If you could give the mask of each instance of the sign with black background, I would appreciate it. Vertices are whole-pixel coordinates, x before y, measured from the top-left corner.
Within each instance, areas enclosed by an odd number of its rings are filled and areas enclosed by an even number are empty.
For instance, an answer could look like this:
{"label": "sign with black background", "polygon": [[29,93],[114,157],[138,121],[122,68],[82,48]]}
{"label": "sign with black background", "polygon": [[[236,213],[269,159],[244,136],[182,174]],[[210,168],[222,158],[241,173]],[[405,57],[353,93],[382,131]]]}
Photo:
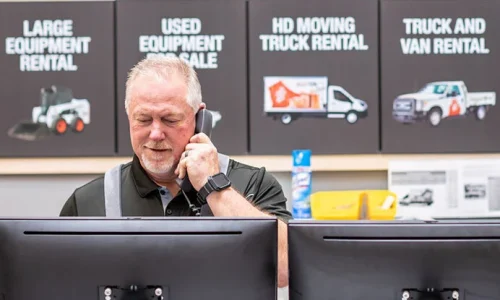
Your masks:
{"label": "sign with black background", "polygon": [[[117,42],[118,122],[118,151],[120,155],[129,155],[133,154],[130,142],[129,123],[124,106],[126,78],[129,71],[135,64],[148,55],[176,55],[187,60],[196,70],[201,84],[203,101],[207,104],[207,109],[214,112],[217,122],[212,132],[212,140],[219,152],[227,154],[245,154],[247,150],[247,137],[246,64],[245,5],[243,1],[140,1],[117,1]],[[189,31],[178,31],[180,24],[189,24]]]}
{"label": "sign with black background", "polygon": [[480,0],[470,1],[396,1],[382,0],[381,5],[381,36],[382,114],[382,151],[388,153],[424,153],[487,152],[500,150],[500,139],[496,138],[500,125],[500,106],[496,103],[500,90],[499,80],[497,75],[500,64],[500,41],[498,37],[500,30],[500,22],[497,15],[500,10],[500,2]]}
{"label": "sign with black background", "polygon": [[57,2],[7,3],[0,3],[0,65],[3,76],[0,82],[0,155],[8,157],[51,156],[81,156],[114,155],[114,71],[112,2]]}
{"label": "sign with black background", "polygon": [[295,1],[278,0],[274,1],[249,1],[250,57],[250,153],[255,154],[289,155],[293,149],[308,148],[315,154],[354,153],[375,153],[379,150],[378,128],[379,110],[378,65],[377,1],[355,0],[315,1]]}

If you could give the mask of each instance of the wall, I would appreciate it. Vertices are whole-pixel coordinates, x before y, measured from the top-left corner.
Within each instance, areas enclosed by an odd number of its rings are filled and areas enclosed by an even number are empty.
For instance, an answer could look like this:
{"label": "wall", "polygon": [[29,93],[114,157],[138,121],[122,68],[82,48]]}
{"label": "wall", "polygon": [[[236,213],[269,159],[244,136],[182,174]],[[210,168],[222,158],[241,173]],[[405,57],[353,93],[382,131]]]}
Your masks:
{"label": "wall", "polygon": [[[0,216],[16,217],[20,216],[37,217],[46,217],[57,216],[63,204],[75,188],[93,179],[97,175],[65,175],[63,176],[0,176],[0,192],[2,196],[0,199]],[[383,189],[387,188],[387,179],[386,172],[373,171],[375,172],[317,172],[313,173],[313,191],[339,189]],[[291,174],[287,172],[279,172],[274,174],[283,187],[285,193],[288,199],[290,199],[291,191]]]}
{"label": "wall", "polygon": [[[56,176],[52,175],[28,176],[16,176],[8,175],[0,176],[0,192],[2,196],[0,199],[0,216],[56,216],[64,202],[74,189],[90,180],[97,175],[70,175]],[[382,171],[376,171],[372,172],[317,172],[313,174],[313,191],[329,189],[386,188],[387,185],[386,180],[386,172]],[[283,186],[286,195],[290,200],[291,190],[291,182],[290,173],[286,172],[279,172],[274,174]],[[20,2],[29,2],[25,0],[16,0]],[[6,0],[0,0],[0,2],[6,2]],[[60,0],[50,0],[57,2]]]}

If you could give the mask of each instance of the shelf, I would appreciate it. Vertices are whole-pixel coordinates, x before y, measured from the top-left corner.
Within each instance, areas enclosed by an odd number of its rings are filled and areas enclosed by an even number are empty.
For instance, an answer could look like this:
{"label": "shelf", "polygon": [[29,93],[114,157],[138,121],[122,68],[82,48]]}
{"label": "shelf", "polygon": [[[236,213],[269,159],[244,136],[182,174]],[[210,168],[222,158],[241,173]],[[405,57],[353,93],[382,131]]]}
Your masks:
{"label": "shelf", "polygon": [[[130,157],[86,157],[82,158],[8,158],[0,159],[0,175],[37,175],[50,174],[54,175],[63,174],[101,174],[110,168],[120,163],[125,163],[130,161]],[[426,154],[404,155],[392,155],[376,154],[372,155],[316,155],[312,157],[312,171],[387,171],[390,160],[416,160],[439,159],[456,159],[485,158],[496,159],[500,158],[500,154]],[[290,172],[292,167],[292,160],[291,156],[232,156],[232,158],[244,163],[258,167],[265,166],[269,172]]]}

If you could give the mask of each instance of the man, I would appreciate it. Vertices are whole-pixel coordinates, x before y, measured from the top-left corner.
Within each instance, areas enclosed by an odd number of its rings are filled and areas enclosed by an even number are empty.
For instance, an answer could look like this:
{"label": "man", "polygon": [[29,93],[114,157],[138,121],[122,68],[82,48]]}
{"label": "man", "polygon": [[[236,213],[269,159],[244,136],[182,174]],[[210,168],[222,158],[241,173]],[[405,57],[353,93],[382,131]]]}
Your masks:
{"label": "man", "polygon": [[[272,215],[279,217],[278,234],[278,287],[288,286],[287,247],[287,228],[286,223],[292,216],[286,208],[286,199],[278,181],[263,168],[252,167],[229,159],[223,162],[224,156],[219,154],[207,135],[200,133],[195,135],[195,115],[201,109],[205,109],[206,105],[202,101],[201,88],[195,71],[183,59],[168,57],[151,57],[142,60],[130,71],[126,85],[125,109],[129,119],[131,142],[134,153],[132,161],[121,168],[121,216],[185,216],[194,215],[196,211],[191,209],[190,204],[195,204],[197,199],[202,205],[202,215],[241,217],[258,217]],[[105,176],[98,178],[75,190],[63,207],[60,216],[106,216]],[[176,179],[184,179],[187,174],[195,191],[183,194]],[[216,176],[224,182],[221,189],[207,192],[207,182]],[[196,192],[204,189],[204,193]]]}

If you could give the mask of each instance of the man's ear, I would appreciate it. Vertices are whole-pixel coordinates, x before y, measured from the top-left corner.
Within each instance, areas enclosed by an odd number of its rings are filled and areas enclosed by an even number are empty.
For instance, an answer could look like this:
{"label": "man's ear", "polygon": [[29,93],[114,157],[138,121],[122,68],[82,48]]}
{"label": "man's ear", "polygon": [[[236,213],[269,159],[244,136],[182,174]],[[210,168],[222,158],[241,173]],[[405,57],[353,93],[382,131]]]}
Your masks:
{"label": "man's ear", "polygon": [[206,105],[203,101],[201,104],[200,102],[199,109],[197,110],[206,109]]}

